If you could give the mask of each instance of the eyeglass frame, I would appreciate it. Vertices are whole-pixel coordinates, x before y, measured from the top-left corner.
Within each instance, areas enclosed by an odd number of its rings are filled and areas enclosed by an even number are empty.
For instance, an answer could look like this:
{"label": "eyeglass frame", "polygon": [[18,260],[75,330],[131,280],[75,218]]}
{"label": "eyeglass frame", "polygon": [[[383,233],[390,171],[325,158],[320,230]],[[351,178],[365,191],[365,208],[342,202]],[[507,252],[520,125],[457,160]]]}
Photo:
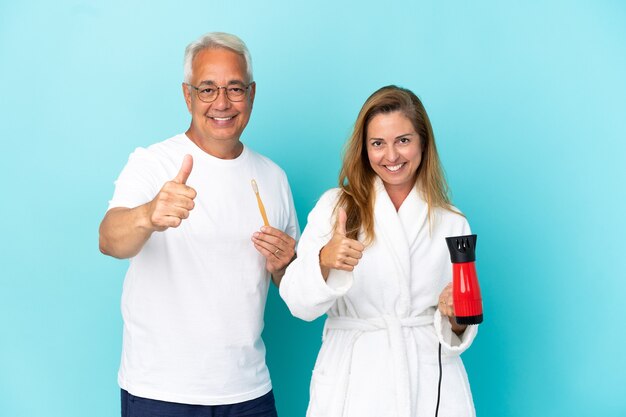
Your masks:
{"label": "eyeglass frame", "polygon": [[256,83],[253,81],[246,85],[241,83],[245,91],[240,100],[233,100],[229,97],[228,92],[228,87],[235,85],[240,85],[238,84],[230,84],[226,86],[218,86],[214,84],[205,83],[205,85],[212,85],[217,89],[217,93],[214,99],[210,101],[206,101],[201,99],[199,95],[200,93],[200,86],[195,86],[189,83],[183,83],[187,86],[193,88],[196,92],[197,98],[201,101],[205,103],[211,103],[215,101],[219,98],[220,90],[224,89],[225,95],[227,99],[231,102],[239,102],[243,101],[249,90],[252,85]]}

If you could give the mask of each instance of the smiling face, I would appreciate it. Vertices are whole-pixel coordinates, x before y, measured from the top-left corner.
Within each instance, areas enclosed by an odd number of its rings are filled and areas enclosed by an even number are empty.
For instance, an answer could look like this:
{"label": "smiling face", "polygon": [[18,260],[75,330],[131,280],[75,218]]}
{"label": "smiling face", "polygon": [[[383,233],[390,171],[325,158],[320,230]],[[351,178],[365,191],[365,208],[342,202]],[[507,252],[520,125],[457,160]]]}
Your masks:
{"label": "smiling face", "polygon": [[389,113],[381,113],[372,118],[366,128],[366,147],[369,161],[373,170],[382,180],[388,193],[393,200],[399,198],[401,203],[416,183],[416,174],[422,159],[422,149],[421,140],[410,120],[400,110]]}
{"label": "smiling face", "polygon": [[[252,110],[255,92],[255,85],[253,82],[242,101],[232,102],[226,96],[224,89],[220,89],[217,99],[209,104],[200,100],[195,90],[183,84],[183,91],[188,109],[192,116],[191,125],[187,133],[191,140],[206,151],[222,147],[233,147],[239,144],[239,139],[248,122]],[[228,49],[218,48],[211,48],[200,51],[195,57],[192,64],[192,75],[190,84],[201,88],[209,83],[220,87],[236,84],[248,85],[252,81],[247,79],[245,61],[243,57]]]}

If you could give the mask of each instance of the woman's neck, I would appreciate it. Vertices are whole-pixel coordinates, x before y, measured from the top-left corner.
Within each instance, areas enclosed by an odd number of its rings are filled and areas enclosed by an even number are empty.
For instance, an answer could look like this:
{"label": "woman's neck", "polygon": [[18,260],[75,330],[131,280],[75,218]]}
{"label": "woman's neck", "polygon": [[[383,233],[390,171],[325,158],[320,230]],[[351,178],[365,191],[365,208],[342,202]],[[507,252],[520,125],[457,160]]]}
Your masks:
{"label": "woman's neck", "polygon": [[384,184],[385,189],[391,200],[397,212],[402,204],[415,186],[408,185],[396,186],[388,184]]}

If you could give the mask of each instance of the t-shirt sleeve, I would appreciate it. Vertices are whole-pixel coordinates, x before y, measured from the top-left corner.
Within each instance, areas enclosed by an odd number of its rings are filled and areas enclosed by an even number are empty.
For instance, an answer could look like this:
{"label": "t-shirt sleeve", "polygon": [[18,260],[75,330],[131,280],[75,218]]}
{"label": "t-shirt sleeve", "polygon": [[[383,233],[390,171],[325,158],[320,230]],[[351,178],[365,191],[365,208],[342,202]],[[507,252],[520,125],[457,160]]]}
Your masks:
{"label": "t-shirt sleeve", "polygon": [[283,194],[286,201],[287,215],[287,224],[284,232],[293,238],[298,241],[300,237],[300,230],[294,203],[293,197],[287,177],[283,171],[282,175],[283,185]]}
{"label": "t-shirt sleeve", "polygon": [[156,160],[152,156],[149,150],[142,148],[138,148],[130,155],[126,165],[115,182],[115,188],[113,196],[109,203],[108,210],[117,207],[122,207],[133,208],[146,203],[152,200],[161,188],[163,181],[157,178]]}

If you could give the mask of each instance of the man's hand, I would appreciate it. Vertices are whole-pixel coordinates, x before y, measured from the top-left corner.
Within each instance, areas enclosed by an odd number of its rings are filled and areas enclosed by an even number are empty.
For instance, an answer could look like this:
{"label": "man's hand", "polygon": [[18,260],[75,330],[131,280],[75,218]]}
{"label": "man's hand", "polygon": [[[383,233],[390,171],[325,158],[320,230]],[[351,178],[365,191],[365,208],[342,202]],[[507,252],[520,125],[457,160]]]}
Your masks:
{"label": "man's hand", "polygon": [[155,231],[163,231],[170,227],[178,227],[184,219],[189,218],[189,213],[194,207],[194,199],[198,193],[193,189],[185,184],[193,168],[193,160],[191,155],[185,155],[182,165],[179,172],[173,180],[166,182],[155,198],[148,205],[148,217],[152,226]]}
{"label": "man's hand", "polygon": [[252,240],[255,247],[266,259],[266,268],[272,275],[274,282],[278,287],[286,268],[295,257],[295,240],[290,236],[278,229],[268,226],[263,226],[260,231],[253,233]]}
{"label": "man's hand", "polygon": [[193,200],[196,196],[196,191],[185,184],[191,172],[193,165],[192,155],[186,155],[183,160],[181,169],[173,180],[166,183],[152,201],[134,208],[116,207],[108,211],[100,226],[99,246],[102,253],[119,258],[129,258],[137,255],[153,232],[165,230],[170,227],[178,227],[184,219],[188,218],[189,212],[194,206]]}
{"label": "man's hand", "polygon": [[339,208],[337,215],[337,223],[335,231],[330,241],[321,249],[319,257],[320,259],[320,266],[323,277],[327,280],[330,269],[335,269],[347,271],[352,271],[362,257],[362,253],[365,248],[361,242],[346,237],[346,226],[347,216],[344,208]]}

